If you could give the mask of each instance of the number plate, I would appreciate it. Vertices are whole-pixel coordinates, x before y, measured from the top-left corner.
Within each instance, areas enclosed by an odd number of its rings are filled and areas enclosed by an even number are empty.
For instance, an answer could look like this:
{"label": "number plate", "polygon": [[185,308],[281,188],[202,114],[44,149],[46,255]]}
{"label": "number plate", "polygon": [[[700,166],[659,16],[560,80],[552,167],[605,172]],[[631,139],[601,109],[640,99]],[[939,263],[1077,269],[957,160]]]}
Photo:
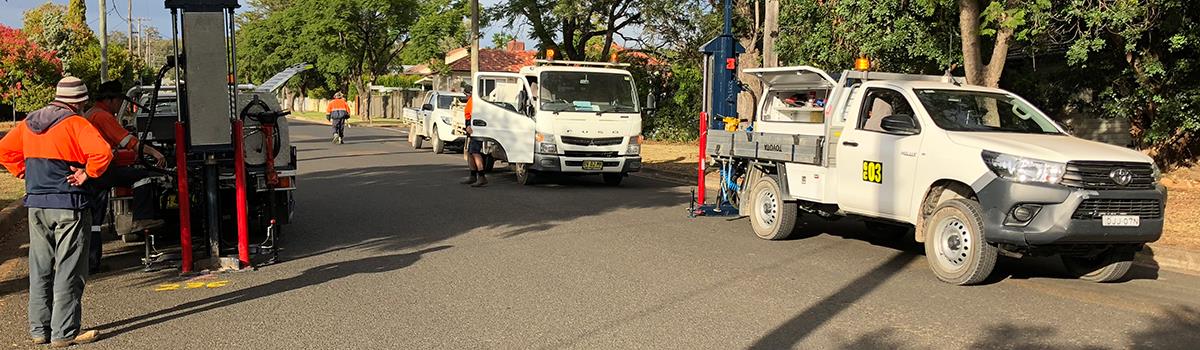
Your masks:
{"label": "number plate", "polygon": [[1102,226],[1131,227],[1136,227],[1140,226],[1140,217],[1136,216],[1120,215],[1106,215],[1102,217]]}
{"label": "number plate", "polygon": [[603,161],[593,160],[584,160],[582,163],[582,170],[603,170]]}

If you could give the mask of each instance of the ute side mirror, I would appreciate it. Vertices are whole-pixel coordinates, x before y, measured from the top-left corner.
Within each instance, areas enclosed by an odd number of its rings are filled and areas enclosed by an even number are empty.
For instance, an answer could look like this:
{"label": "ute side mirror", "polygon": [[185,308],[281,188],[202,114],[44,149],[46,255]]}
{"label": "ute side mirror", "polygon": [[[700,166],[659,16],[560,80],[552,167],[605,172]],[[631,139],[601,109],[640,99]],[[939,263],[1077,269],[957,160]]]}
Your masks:
{"label": "ute side mirror", "polygon": [[427,111],[433,111],[434,109],[433,105],[428,103],[427,103],[422,106],[422,110]]}
{"label": "ute side mirror", "polygon": [[904,114],[898,114],[885,117],[881,120],[881,128],[886,132],[899,135],[914,135],[919,134],[920,130],[913,116]]}
{"label": "ute side mirror", "polygon": [[657,110],[656,96],[652,93],[647,93],[645,103],[643,110],[648,112]]}

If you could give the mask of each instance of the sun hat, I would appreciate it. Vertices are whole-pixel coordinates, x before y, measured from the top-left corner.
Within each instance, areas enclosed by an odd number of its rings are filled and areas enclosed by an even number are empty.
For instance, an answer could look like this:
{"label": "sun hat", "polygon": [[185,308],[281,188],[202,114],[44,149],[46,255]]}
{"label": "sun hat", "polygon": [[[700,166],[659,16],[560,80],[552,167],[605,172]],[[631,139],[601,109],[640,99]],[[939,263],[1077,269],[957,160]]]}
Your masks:
{"label": "sun hat", "polygon": [[57,83],[55,95],[55,101],[66,103],[80,103],[88,101],[88,90],[86,85],[78,78],[69,76],[63,78]]}
{"label": "sun hat", "polygon": [[336,98],[342,98],[344,97],[343,93],[339,92],[338,92],[333,96]]}

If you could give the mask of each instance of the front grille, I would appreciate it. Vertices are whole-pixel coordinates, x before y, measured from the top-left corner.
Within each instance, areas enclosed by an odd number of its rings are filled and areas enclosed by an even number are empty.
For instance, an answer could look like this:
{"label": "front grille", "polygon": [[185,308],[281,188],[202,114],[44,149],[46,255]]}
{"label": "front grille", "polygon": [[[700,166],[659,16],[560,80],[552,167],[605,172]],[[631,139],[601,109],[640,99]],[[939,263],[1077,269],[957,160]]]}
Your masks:
{"label": "front grille", "polygon": [[614,151],[573,151],[569,150],[563,152],[564,156],[569,157],[580,157],[603,158],[614,158],[618,156],[618,152]]}
{"label": "front grille", "polygon": [[600,138],[586,138],[578,137],[562,136],[561,139],[563,143],[567,144],[585,146],[605,146],[618,145],[623,142],[624,138],[620,137]]}
{"label": "front grille", "polygon": [[[1071,162],[1067,163],[1066,170],[1062,182],[1066,186],[1085,189],[1099,190],[1148,189],[1153,188],[1154,184],[1153,171],[1151,165],[1147,163],[1106,162]],[[1126,185],[1118,184],[1110,175],[1118,169],[1126,169],[1131,173],[1132,177],[1130,182]]]}
{"label": "front grille", "polygon": [[1143,219],[1158,219],[1162,217],[1162,208],[1160,200],[1156,199],[1089,199],[1083,201],[1072,215],[1072,219],[1081,220],[1097,220],[1106,215],[1130,215],[1137,216]]}

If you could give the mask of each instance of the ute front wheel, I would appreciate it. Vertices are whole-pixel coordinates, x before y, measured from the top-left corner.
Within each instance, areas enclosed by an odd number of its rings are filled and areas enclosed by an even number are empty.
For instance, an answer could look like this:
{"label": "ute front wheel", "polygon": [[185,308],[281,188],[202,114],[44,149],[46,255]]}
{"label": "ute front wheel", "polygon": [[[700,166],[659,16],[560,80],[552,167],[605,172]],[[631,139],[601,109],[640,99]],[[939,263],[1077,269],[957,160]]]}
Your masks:
{"label": "ute front wheel", "polygon": [[939,206],[925,223],[925,250],[928,263],[938,279],[956,285],[971,285],[980,283],[989,276],[994,268],[998,255],[998,250],[983,239],[983,223],[980,204],[974,200],[962,199],[952,199]]}
{"label": "ute front wheel", "polygon": [[1093,257],[1067,256],[1061,256],[1062,261],[1067,270],[1071,275],[1083,280],[1103,283],[1119,281],[1127,276],[1133,263],[1135,252],[1130,250],[1117,249],[1113,248]]}

